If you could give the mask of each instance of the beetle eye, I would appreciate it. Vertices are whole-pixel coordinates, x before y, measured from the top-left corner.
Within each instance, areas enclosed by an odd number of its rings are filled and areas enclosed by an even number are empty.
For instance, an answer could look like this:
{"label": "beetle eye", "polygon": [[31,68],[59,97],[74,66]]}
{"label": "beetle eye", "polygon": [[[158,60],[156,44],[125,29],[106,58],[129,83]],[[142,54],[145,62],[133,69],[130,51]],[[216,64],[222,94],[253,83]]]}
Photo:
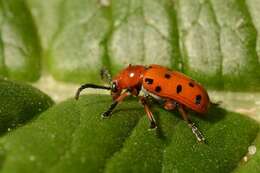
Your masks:
{"label": "beetle eye", "polygon": [[112,92],[117,92],[118,91],[117,86],[115,82],[114,83],[113,81],[112,86],[111,88]]}

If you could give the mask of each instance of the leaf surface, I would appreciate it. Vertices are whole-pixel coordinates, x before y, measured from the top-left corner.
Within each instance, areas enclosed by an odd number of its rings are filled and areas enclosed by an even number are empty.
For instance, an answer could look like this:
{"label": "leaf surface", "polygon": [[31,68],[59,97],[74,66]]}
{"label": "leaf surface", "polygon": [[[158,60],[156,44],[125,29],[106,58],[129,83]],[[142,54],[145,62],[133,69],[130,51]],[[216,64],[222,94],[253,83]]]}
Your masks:
{"label": "leaf surface", "polygon": [[[100,1],[86,0],[71,1],[67,0],[56,0],[46,4],[38,1],[27,0],[33,9],[38,9],[39,13],[33,12],[35,20],[40,31],[48,60],[48,67],[56,79],[77,82],[99,82],[99,72],[102,67],[107,67],[114,74],[129,64],[160,64],[185,73],[202,83],[209,88],[235,90],[260,90],[260,82],[259,41],[257,33],[259,29],[258,10],[257,2],[253,0],[242,1],[238,0],[222,0],[218,1],[208,0],[201,1],[197,0],[164,0],[160,1],[154,0],[128,0],[104,0]],[[52,28],[52,33],[45,28]]]}
{"label": "leaf surface", "polygon": [[26,84],[9,81],[0,79],[0,135],[7,131],[9,131],[24,124],[47,109],[54,104],[51,98],[46,95],[37,89]]}
{"label": "leaf surface", "polygon": [[35,81],[40,77],[41,67],[41,48],[39,40],[37,33],[37,29],[34,23],[31,13],[26,4],[24,0],[12,0],[8,1],[2,0],[0,2],[0,33],[1,31],[0,40],[0,76],[8,77],[9,78],[18,80]]}
{"label": "leaf surface", "polygon": [[37,119],[31,123],[14,131],[0,140],[1,145],[1,158],[4,158],[1,163],[1,172],[105,172],[185,172],[189,171],[196,172],[231,172],[236,166],[247,151],[247,147],[253,142],[258,132],[258,124],[254,121],[242,115],[226,111],[221,108],[212,108],[206,118],[198,118],[198,116],[192,115],[193,120],[205,135],[207,142],[203,144],[198,143],[191,131],[182,119],[181,120],[177,112],[168,112],[156,106],[152,108],[159,126],[157,130],[152,131],[148,131],[149,123],[144,113],[142,106],[137,103],[135,99],[128,100],[122,103],[114,112],[113,116],[109,119],[101,119],[100,114],[110,105],[111,100],[108,96],[96,95],[81,97],[79,101],[69,100],[50,108]]}

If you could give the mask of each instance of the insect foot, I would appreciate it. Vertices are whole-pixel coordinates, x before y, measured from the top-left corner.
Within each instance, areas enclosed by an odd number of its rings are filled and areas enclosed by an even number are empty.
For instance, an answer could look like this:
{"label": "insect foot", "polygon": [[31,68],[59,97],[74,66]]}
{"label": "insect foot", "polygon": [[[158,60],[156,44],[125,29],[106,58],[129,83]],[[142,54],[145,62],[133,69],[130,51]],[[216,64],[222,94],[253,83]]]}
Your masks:
{"label": "insect foot", "polygon": [[150,129],[156,129],[157,127],[156,123],[153,121],[152,121],[150,125]]}
{"label": "insect foot", "polygon": [[107,119],[111,117],[111,112],[109,111],[107,111],[103,113],[102,112],[101,117],[103,119]]}
{"label": "insect foot", "polygon": [[157,126],[155,122],[153,120],[150,125],[150,128],[147,130],[152,131],[157,129]]}
{"label": "insect foot", "polygon": [[205,139],[203,135],[195,125],[194,123],[190,124],[189,125],[189,126],[191,129],[193,133],[196,137],[199,142],[203,142],[204,144],[205,140]]}

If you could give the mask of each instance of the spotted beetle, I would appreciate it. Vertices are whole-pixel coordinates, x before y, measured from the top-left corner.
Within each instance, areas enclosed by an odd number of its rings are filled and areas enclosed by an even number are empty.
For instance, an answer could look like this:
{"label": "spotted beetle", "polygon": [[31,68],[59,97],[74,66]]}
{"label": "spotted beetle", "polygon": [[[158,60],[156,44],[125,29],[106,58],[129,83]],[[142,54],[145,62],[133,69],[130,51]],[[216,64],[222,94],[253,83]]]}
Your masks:
{"label": "spotted beetle", "polygon": [[112,80],[110,74],[106,71],[101,74],[110,80],[111,86],[101,86],[93,84],[88,83],[81,86],[77,91],[75,98],[78,99],[81,91],[87,88],[92,88],[110,90],[113,100],[113,102],[108,109],[108,110],[101,114],[103,118],[111,116],[113,111],[117,105],[123,101],[126,97],[130,95],[138,97],[143,106],[147,116],[150,122],[150,128],[152,129],[157,127],[155,119],[148,105],[148,97],[158,100],[163,103],[164,109],[168,110],[172,110],[177,108],[179,112],[194,134],[199,142],[203,142],[205,138],[189,117],[187,113],[187,109],[193,110],[201,115],[206,114],[211,103],[207,92],[201,85],[182,73],[174,71],[162,66],[153,64],[149,66],[135,65],[130,65],[117,74]]}

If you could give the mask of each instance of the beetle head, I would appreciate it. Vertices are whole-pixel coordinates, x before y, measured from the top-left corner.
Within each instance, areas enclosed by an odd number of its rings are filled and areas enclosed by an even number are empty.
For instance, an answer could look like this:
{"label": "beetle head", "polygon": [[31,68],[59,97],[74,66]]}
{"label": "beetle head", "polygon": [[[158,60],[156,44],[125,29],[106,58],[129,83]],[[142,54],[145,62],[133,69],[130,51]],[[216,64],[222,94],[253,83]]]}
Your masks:
{"label": "beetle head", "polygon": [[126,90],[124,89],[131,91],[134,89],[140,90],[138,89],[142,88],[140,87],[142,84],[143,74],[145,70],[145,67],[140,65],[130,65],[124,69],[117,74],[113,79],[111,83],[111,94],[113,98],[114,99],[115,99],[121,94],[122,90]]}

